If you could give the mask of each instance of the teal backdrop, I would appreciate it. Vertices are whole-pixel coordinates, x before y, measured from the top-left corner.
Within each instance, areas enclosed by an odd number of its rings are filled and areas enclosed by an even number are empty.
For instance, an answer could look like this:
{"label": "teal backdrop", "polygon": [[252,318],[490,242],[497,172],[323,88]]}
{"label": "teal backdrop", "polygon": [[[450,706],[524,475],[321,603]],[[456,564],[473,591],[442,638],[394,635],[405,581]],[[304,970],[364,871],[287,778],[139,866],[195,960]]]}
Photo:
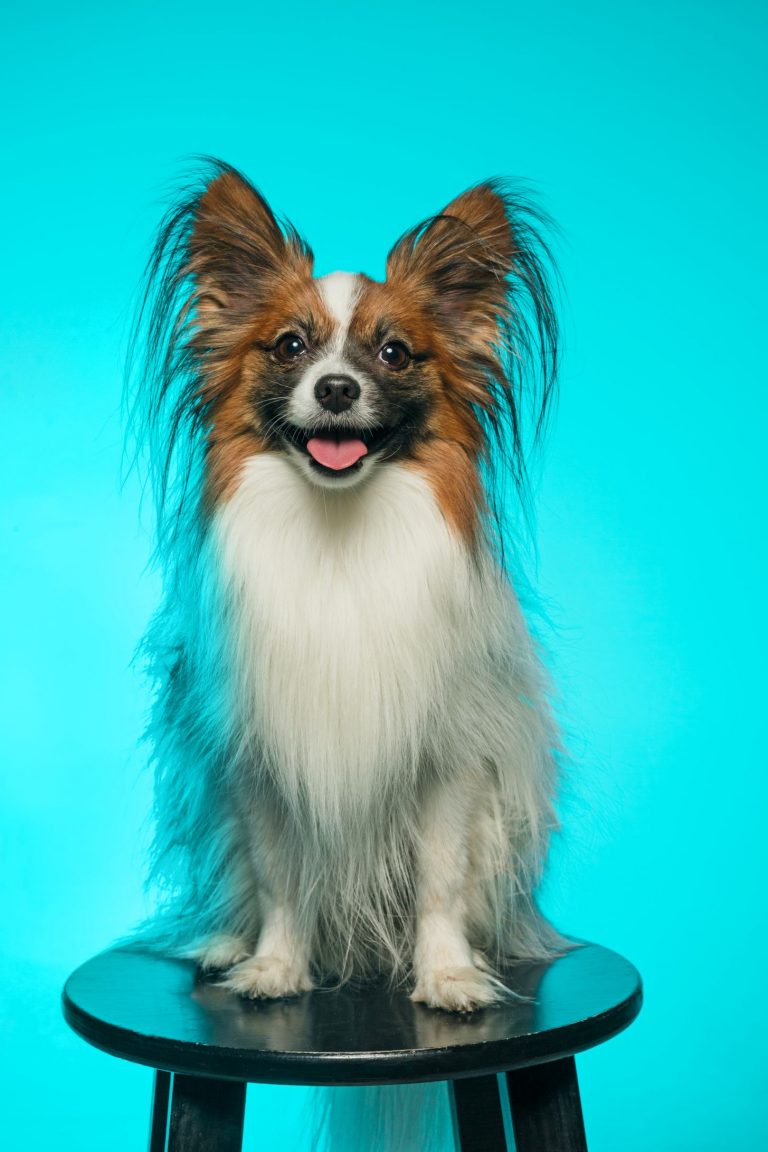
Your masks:
{"label": "teal backdrop", "polygon": [[[765,5],[745,2],[545,2],[236,3],[26,4],[10,0],[0,33],[3,120],[0,447],[2,759],[0,979],[4,1147],[122,1152],[144,1147],[150,1073],[98,1054],[65,1030],[57,998],[66,972],[128,928],[144,911],[141,878],[150,790],[139,742],[148,695],[131,656],[158,595],[134,478],[121,487],[121,367],[135,291],[165,191],[193,153],[212,153],[242,168],[312,242],[321,272],[338,268],[380,274],[386,249],[399,233],[478,179],[497,174],[531,178],[564,231],[558,250],[566,291],[562,398],[538,475],[538,585],[553,624],[547,637],[573,760],[544,903],[561,928],[625,952],[645,975],[647,1006],[629,1032],[578,1060],[591,1152],[717,1152],[768,1148],[765,959],[765,540],[766,316]],[[249,1138],[253,1147],[301,1150],[302,1091],[263,1088],[249,1096]]]}

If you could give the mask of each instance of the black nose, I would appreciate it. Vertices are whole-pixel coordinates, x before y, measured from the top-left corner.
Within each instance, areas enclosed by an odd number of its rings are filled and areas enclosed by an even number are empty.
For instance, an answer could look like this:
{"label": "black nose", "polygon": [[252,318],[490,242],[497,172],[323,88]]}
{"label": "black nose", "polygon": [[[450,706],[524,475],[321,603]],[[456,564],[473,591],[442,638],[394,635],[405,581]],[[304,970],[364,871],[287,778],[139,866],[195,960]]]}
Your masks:
{"label": "black nose", "polygon": [[348,409],[360,397],[360,386],[353,377],[341,375],[326,375],[317,380],[314,389],[314,395],[322,407],[334,413],[340,413]]}

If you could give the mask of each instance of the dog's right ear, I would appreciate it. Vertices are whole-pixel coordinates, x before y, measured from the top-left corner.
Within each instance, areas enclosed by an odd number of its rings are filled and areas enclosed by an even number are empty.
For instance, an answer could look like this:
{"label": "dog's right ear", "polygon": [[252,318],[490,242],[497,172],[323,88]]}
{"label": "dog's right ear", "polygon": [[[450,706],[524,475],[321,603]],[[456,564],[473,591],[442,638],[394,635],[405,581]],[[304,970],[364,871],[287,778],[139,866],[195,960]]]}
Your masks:
{"label": "dog's right ear", "polygon": [[197,449],[210,425],[212,406],[228,391],[253,343],[254,318],[286,282],[311,276],[312,252],[291,225],[277,219],[259,192],[236,170],[218,160],[208,160],[200,179],[195,179],[169,207],[162,222],[146,270],[145,281],[128,350],[126,398],[137,456],[146,453],[157,502],[160,538],[177,531],[193,487],[191,480]]}
{"label": "dog's right ear", "polygon": [[204,313],[225,309],[235,312],[251,307],[268,297],[270,288],[276,276],[292,270],[305,275],[312,272],[312,254],[290,224],[280,225],[266,201],[251,183],[233,168],[225,167],[208,185],[198,200],[188,244],[189,271],[195,280],[198,311]]}

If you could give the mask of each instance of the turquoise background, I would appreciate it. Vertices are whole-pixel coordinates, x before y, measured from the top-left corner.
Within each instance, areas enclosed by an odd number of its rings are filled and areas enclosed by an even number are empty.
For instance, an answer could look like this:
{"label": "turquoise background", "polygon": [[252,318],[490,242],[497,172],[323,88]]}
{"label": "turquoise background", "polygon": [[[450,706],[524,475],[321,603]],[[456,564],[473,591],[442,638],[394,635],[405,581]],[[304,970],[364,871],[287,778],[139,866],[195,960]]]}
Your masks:
{"label": "turquoise background", "polygon": [[[0,813],[2,1066],[6,1147],[102,1150],[120,1151],[144,1147],[150,1073],[105,1057],[67,1033],[58,1015],[58,989],[69,969],[122,932],[142,913],[141,875],[150,787],[137,745],[148,698],[130,657],[157,597],[135,480],[119,485],[121,365],[133,299],[164,190],[192,153],[213,153],[243,168],[310,239],[320,269],[380,270],[395,236],[476,180],[495,174],[529,176],[565,232],[559,258],[567,290],[562,397],[538,491],[540,554],[537,579],[554,623],[549,640],[574,762],[545,903],[561,927],[628,953],[644,973],[648,1003],[635,1027],[579,1062],[591,1152],[748,1150],[768,1147],[765,980],[764,499],[766,252],[765,5],[746,3],[452,3],[209,5],[192,2],[9,6],[0,33],[3,134],[0,412],[2,805]],[[258,1089],[265,1148],[299,1149],[301,1090]]]}

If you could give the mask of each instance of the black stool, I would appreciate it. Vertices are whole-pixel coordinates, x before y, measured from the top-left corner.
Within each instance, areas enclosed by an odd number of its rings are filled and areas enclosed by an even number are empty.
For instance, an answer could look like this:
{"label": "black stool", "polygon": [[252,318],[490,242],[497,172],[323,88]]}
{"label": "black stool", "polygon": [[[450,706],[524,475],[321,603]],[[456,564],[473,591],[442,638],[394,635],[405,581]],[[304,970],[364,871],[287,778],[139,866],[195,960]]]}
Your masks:
{"label": "black stool", "polygon": [[638,971],[620,955],[590,943],[548,963],[514,965],[505,975],[509,985],[526,998],[463,1017],[412,1004],[406,993],[375,986],[314,992],[290,1001],[246,1002],[198,976],[194,964],[131,949],[113,949],[91,959],[72,974],[63,991],[64,1016],[71,1027],[88,1042],[109,1053],[156,1069],[149,1152],[240,1152],[247,1082],[299,1085],[355,1085],[450,1080],[457,1145],[464,1152],[501,1152],[507,1148],[503,1113],[508,1112],[517,1152],[582,1152],[586,1147],[574,1054],[605,1041],[627,1027],[638,1014],[643,996]]}

